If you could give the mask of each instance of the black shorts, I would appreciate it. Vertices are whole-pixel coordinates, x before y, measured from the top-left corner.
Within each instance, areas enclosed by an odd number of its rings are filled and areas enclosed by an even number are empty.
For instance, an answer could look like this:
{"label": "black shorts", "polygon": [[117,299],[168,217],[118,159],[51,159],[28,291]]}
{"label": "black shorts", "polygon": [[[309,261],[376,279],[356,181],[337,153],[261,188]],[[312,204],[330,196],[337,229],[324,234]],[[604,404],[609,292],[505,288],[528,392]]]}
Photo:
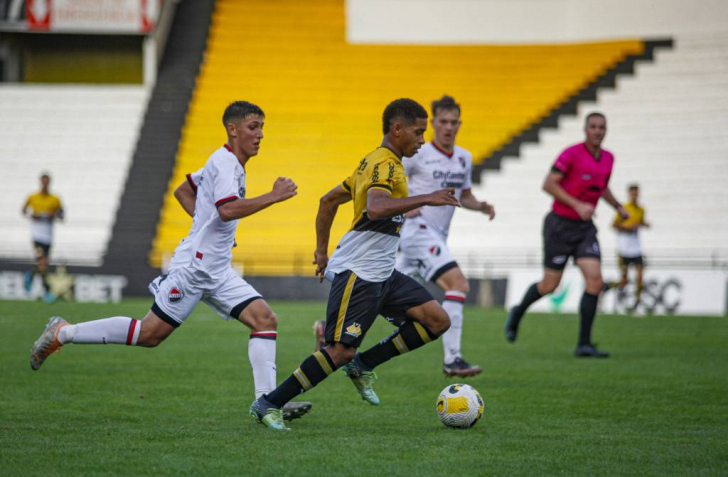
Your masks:
{"label": "black shorts", "polygon": [[545,217],[543,230],[544,250],[544,266],[550,269],[563,270],[568,262],[569,257],[573,256],[575,260],[581,258],[592,258],[601,259],[600,249],[597,237],[597,228],[591,220],[587,221],[567,219],[552,212]]}
{"label": "black shorts", "polygon": [[395,270],[385,282],[369,282],[357,277],[352,271],[348,270],[336,275],[333,280],[328,300],[325,339],[327,343],[337,342],[356,347],[360,346],[367,332],[379,313],[401,323],[406,318],[406,310],[421,305],[434,299],[430,293],[414,279]]}
{"label": "black shorts", "polygon": [[49,244],[42,243],[34,240],[33,244],[36,255],[36,259],[42,258],[44,257],[48,257],[51,245]]}
{"label": "black shorts", "polygon": [[642,266],[644,265],[644,261],[642,255],[635,257],[628,257],[618,256],[618,262],[620,267],[628,267],[629,265]]}

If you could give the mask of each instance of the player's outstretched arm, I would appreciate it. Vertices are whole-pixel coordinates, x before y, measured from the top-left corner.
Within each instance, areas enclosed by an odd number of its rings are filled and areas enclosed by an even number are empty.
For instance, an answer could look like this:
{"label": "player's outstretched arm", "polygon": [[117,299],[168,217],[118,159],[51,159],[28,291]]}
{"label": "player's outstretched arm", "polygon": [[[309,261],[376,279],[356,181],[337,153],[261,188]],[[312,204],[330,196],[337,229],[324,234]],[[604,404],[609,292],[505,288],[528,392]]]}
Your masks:
{"label": "player's outstretched arm", "polygon": [[328,263],[328,248],[330,237],[330,231],[339,206],[351,200],[351,193],[345,190],[343,186],[338,185],[321,198],[316,220],[316,231],[317,245],[314,254],[314,264],[316,267],[315,275],[320,277],[321,282],[324,278],[324,273]]}
{"label": "player's outstretched arm", "polygon": [[495,210],[493,205],[485,201],[479,201],[473,194],[471,189],[463,189],[460,200],[461,205],[465,208],[471,210],[479,211],[489,216],[489,220],[493,220],[495,216]]}
{"label": "player's outstretched arm", "polygon": [[560,202],[574,209],[579,215],[582,220],[587,220],[591,219],[594,213],[594,206],[588,203],[579,201],[578,199],[572,196],[564,190],[560,183],[564,176],[563,172],[552,170],[546,177],[543,184],[542,189]]}
{"label": "player's outstretched arm", "polygon": [[218,208],[218,212],[222,221],[227,221],[239,219],[252,215],[276,203],[290,199],[297,194],[297,186],[290,178],[279,177],[274,183],[272,190],[268,193],[251,199],[238,199],[224,204]]}
{"label": "player's outstretched arm", "polygon": [[606,187],[601,197],[606,201],[616,210],[623,220],[629,219],[629,214],[627,210],[621,205],[614,196],[609,187]]}
{"label": "player's outstretched arm", "polygon": [[403,198],[392,198],[389,193],[381,189],[374,188],[368,191],[367,196],[367,214],[370,220],[379,220],[388,218],[405,213],[409,211],[426,205],[435,206],[443,206],[445,205],[460,206],[455,194],[454,188],[448,188],[439,190],[431,193]]}
{"label": "player's outstretched arm", "polygon": [[188,215],[193,216],[195,212],[196,200],[196,194],[192,187],[188,181],[184,181],[175,189],[174,194],[175,197],[180,204]]}

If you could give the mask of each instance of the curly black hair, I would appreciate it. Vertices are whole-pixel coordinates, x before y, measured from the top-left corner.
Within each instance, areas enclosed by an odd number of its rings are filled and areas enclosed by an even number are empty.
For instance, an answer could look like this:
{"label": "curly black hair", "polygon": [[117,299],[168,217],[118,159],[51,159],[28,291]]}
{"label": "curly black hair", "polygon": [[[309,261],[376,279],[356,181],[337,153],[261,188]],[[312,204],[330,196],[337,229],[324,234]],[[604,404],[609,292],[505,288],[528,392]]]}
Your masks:
{"label": "curly black hair", "polygon": [[389,103],[385,109],[383,115],[383,133],[386,134],[388,133],[392,124],[397,120],[403,120],[410,124],[414,123],[418,119],[428,119],[428,113],[420,104],[413,100],[408,98],[400,98]]}

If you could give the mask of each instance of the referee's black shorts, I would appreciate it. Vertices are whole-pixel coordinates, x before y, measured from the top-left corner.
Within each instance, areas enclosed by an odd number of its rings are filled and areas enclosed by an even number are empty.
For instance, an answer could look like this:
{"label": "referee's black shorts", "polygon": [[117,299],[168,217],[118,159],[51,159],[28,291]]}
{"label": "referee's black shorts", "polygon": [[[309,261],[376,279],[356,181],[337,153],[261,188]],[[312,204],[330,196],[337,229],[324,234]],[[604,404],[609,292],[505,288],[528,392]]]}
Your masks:
{"label": "referee's black shorts", "polygon": [[544,267],[555,270],[563,270],[572,255],[575,260],[581,258],[592,258],[601,259],[600,249],[597,237],[597,228],[591,220],[585,221],[566,218],[551,211],[545,218],[543,229],[544,255]]}

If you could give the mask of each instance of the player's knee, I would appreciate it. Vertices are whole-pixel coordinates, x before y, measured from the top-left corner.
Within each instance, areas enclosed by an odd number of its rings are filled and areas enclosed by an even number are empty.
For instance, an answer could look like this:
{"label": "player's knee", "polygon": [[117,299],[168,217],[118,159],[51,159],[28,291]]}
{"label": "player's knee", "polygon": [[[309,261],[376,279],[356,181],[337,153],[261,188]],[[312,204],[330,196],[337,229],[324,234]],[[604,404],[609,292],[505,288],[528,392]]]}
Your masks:
{"label": "player's knee", "polygon": [[353,360],[356,354],[357,350],[355,347],[347,346],[340,343],[335,343],[327,347],[326,346],[326,351],[329,356],[337,367],[341,367],[347,364]]}
{"label": "player's knee", "polygon": [[599,277],[594,277],[587,280],[586,288],[588,293],[594,294],[598,294],[602,291],[604,286],[604,282],[601,276],[597,276]]}
{"label": "player's knee", "polygon": [[278,319],[275,313],[271,310],[267,310],[266,312],[262,313],[255,317],[253,324],[253,331],[273,331],[277,330]]}
{"label": "player's knee", "polygon": [[470,289],[469,284],[467,279],[463,278],[462,280],[458,280],[455,285],[454,289],[457,291],[467,295],[470,293]]}
{"label": "player's knee", "polygon": [[545,295],[554,292],[558,286],[558,284],[559,283],[548,280],[543,280],[545,281],[540,282],[538,286],[538,289],[541,295]]}
{"label": "player's knee", "polygon": [[433,312],[430,320],[428,320],[428,329],[434,334],[438,336],[442,335],[449,329],[451,325],[451,321],[449,316],[445,310],[440,307],[437,311]]}

